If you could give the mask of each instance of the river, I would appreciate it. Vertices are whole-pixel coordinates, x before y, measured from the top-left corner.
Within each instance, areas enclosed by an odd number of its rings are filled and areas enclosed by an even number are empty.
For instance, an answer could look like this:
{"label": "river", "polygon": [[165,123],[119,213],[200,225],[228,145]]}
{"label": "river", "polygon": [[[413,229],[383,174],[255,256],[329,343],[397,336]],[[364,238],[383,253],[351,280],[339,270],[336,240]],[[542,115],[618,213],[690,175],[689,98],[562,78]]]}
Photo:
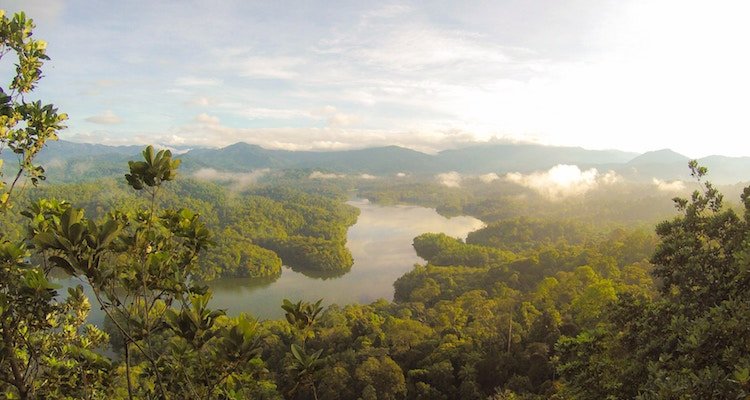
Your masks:
{"label": "river", "polygon": [[[309,277],[284,266],[280,278],[272,282],[238,278],[213,280],[209,285],[214,293],[211,307],[226,309],[231,316],[244,312],[262,319],[280,318],[284,315],[280,306],[283,299],[313,301],[322,298],[324,304],[370,303],[378,299],[393,300],[393,282],[423,260],[417,256],[411,244],[414,237],[426,232],[442,232],[454,237],[465,238],[468,233],[484,226],[482,222],[472,217],[465,216],[446,218],[436,213],[434,209],[415,206],[383,206],[370,203],[366,200],[354,200],[347,203],[361,209],[357,223],[348,230],[347,245],[353,255],[354,263],[350,272],[340,277],[325,279]],[[97,324],[104,318],[97,306],[93,306],[89,320]]]}

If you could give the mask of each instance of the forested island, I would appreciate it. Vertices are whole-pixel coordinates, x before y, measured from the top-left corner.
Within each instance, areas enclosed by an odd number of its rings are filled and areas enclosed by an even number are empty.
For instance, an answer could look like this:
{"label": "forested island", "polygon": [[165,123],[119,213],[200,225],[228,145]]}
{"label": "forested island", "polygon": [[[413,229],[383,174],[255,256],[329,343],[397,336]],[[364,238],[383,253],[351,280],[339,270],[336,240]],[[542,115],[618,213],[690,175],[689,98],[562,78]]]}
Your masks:
{"label": "forested island", "polygon": [[[22,14],[0,17],[1,54],[19,56],[16,74],[0,94],[0,151],[11,153],[4,165],[0,193],[0,392],[7,399],[668,399],[747,398],[750,394],[750,271],[750,188],[726,187],[736,203],[726,202],[696,160],[685,164],[694,181],[677,193],[644,190],[644,183],[624,183],[560,199],[503,181],[480,185],[480,179],[457,186],[442,185],[417,176],[397,183],[368,177],[312,180],[316,171],[297,167],[276,171],[271,177],[240,189],[180,174],[185,166],[171,151],[147,146],[137,158],[122,164],[121,177],[91,176],[78,182],[46,182],[46,169],[35,160],[46,144],[55,141],[67,118],[53,106],[24,100],[40,80],[46,45],[32,37],[33,24]],[[413,239],[413,248],[425,261],[394,282],[395,297],[368,304],[335,304],[324,307],[321,300],[293,298],[280,304],[285,319],[263,320],[210,307],[211,280],[221,277],[276,278],[284,265],[309,275],[332,279],[348,272],[354,260],[346,246],[347,229],[357,221],[358,209],[346,204],[352,191],[374,202],[429,205],[446,215],[470,214],[487,223],[464,240],[429,231]],[[101,327],[85,321],[94,306],[108,316]],[[64,292],[54,281],[61,274],[80,283]]]}

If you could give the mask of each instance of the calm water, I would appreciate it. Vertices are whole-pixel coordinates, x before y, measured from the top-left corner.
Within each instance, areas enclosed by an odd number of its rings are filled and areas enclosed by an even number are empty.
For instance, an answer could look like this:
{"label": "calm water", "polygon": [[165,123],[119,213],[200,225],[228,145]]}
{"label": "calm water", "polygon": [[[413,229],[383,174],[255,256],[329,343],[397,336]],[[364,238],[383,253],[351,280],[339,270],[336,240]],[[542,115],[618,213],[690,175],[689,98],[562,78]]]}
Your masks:
{"label": "calm water", "polygon": [[[354,259],[354,264],[350,272],[337,278],[323,279],[309,277],[285,267],[280,278],[272,282],[261,282],[249,279],[221,279],[210,283],[214,296],[212,302],[212,307],[228,309],[229,314],[235,315],[241,312],[246,312],[262,319],[280,318],[283,314],[280,306],[283,299],[313,301],[323,297],[324,304],[369,303],[381,298],[392,300],[394,291],[392,282],[412,268],[415,263],[424,262],[416,254],[411,244],[414,237],[426,232],[442,232],[454,237],[465,238],[468,233],[482,227],[483,223],[475,218],[463,216],[448,219],[437,214],[434,209],[412,206],[382,206],[371,204],[366,200],[349,201],[361,211],[357,223],[348,230],[348,245]],[[93,323],[101,321],[101,312],[94,305],[90,319]]]}

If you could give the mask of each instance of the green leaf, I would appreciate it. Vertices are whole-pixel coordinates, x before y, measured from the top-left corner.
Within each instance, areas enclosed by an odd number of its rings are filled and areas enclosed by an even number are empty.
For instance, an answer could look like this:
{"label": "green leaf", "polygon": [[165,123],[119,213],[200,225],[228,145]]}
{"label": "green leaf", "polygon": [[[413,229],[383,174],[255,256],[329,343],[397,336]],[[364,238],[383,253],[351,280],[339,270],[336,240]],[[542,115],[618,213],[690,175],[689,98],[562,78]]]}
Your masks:
{"label": "green leaf", "polygon": [[304,363],[304,359],[301,353],[302,352],[301,348],[297,345],[295,344],[291,344],[291,350],[292,354],[300,363]]}
{"label": "green leaf", "polygon": [[750,379],[750,368],[746,367],[742,367],[744,368],[738,368],[738,369],[734,371],[733,376],[734,377],[736,381],[743,385],[747,384]]}
{"label": "green leaf", "polygon": [[122,228],[119,222],[114,220],[110,220],[105,223],[100,232],[97,240],[100,248],[105,247],[111,243]]}
{"label": "green leaf", "polygon": [[42,232],[34,236],[34,242],[38,245],[43,249],[61,249],[60,243],[57,239],[52,233],[46,232]]}
{"label": "green leaf", "polygon": [[75,275],[76,273],[75,269],[68,260],[62,257],[54,255],[49,257],[49,261],[57,267],[62,269],[71,275]]}

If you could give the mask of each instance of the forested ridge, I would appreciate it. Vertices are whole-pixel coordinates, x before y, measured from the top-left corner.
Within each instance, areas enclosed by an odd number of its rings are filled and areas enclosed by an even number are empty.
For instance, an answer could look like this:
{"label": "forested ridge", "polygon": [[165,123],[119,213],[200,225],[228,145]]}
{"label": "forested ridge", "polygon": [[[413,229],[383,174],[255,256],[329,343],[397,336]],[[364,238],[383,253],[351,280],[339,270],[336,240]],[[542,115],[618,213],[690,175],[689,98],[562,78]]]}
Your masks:
{"label": "forested ridge", "polygon": [[[517,196],[495,197],[490,191],[441,189],[455,197],[444,197],[431,185],[363,187],[361,193],[380,201],[441,202],[444,212],[480,215],[488,226],[470,234],[465,241],[439,233],[426,233],[414,238],[413,247],[426,262],[395,281],[395,300],[323,307],[317,299],[292,299],[280,303],[285,319],[264,321],[210,307],[211,291],[203,282],[219,276],[277,277],[283,262],[303,272],[335,276],[351,267],[351,255],[346,248],[346,229],[356,221],[357,209],[345,204],[345,186],[304,184],[291,172],[273,185],[259,185],[240,192],[179,176],[181,161],[169,151],[146,147],[140,158],[122,166],[125,178],[66,184],[45,183],[45,169],[34,160],[47,141],[55,141],[67,117],[50,105],[25,100],[41,77],[46,45],[31,36],[33,25],[22,13],[9,17],[0,13],[1,52],[19,57],[16,74],[0,95],[0,151],[15,154],[0,185],[0,393],[7,399],[667,399],[747,398],[750,394],[750,300],[748,296],[750,249],[750,188],[744,189],[737,206],[727,206],[718,190],[706,180],[708,170],[690,161],[695,190],[688,198],[675,197],[676,213],[652,229],[642,227],[663,212],[623,206],[620,200],[586,209],[597,197],[588,198],[583,204]],[[61,272],[92,288],[91,298],[78,285],[62,293],[52,275]],[[108,319],[101,327],[85,322],[92,307],[102,308]]]}

